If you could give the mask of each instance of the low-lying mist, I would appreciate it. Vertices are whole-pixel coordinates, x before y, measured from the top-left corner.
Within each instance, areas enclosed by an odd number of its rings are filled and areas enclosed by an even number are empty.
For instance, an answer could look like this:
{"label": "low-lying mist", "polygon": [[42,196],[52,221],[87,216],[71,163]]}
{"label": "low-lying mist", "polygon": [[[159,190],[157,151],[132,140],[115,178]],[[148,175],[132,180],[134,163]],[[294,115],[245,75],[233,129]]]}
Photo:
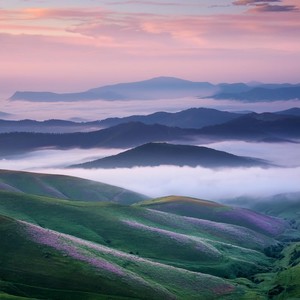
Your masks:
{"label": "low-lying mist", "polygon": [[98,149],[84,150],[80,149],[66,150],[42,150],[23,155],[11,157],[10,159],[0,161],[0,168],[5,169],[30,171],[55,174],[64,174],[98,181],[118,186],[142,193],[151,197],[157,197],[174,194],[214,200],[219,200],[243,196],[260,197],[266,197],[281,193],[299,192],[300,164],[300,144],[285,143],[279,144],[235,142],[223,142],[209,145],[216,149],[228,151],[235,154],[256,157],[269,160],[273,163],[284,167],[261,168],[257,167],[245,168],[210,169],[199,167],[195,168],[187,167],[164,166],[154,167],[138,167],[130,169],[66,169],[65,167],[72,164],[84,162],[119,153],[121,149]]}
{"label": "low-lying mist", "polygon": [[300,167],[296,168],[271,168],[267,169],[257,168],[242,168],[214,170],[199,167],[195,168],[187,167],[163,166],[157,167],[138,167],[130,169],[73,169],[69,170],[59,169],[40,169],[35,171],[46,173],[70,175],[98,181],[122,187],[153,197],[159,197],[169,195],[183,195],[193,197],[215,200],[234,198],[242,196],[261,197],[266,197],[281,193],[294,192],[299,191]]}
{"label": "low-lying mist", "polygon": [[100,120],[111,117],[121,117],[139,114],[148,114],[160,111],[175,112],[194,107],[201,107],[212,108],[220,110],[237,111],[272,112],[283,110],[292,107],[300,107],[300,101],[280,101],[272,102],[246,103],[238,101],[203,99],[192,97],[185,97],[187,98],[173,99],[147,100],[105,101],[98,100],[75,102],[40,102],[12,101],[4,100],[0,101],[1,105],[1,110],[11,114],[5,118],[14,120],[25,119],[45,120],[50,119],[69,119],[91,121],[96,120]]}

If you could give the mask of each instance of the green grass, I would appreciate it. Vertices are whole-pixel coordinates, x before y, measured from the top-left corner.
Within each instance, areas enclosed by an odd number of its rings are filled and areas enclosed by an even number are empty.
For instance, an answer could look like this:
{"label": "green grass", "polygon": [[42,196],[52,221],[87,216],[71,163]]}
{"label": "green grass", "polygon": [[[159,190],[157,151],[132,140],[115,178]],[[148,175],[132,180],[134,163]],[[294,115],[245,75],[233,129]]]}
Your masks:
{"label": "green grass", "polygon": [[[68,300],[91,299],[197,299],[226,299],[227,294],[239,298],[243,296],[244,292],[243,288],[237,287],[223,279],[155,263],[118,251],[111,250],[106,247],[96,250],[77,241],[59,235],[60,241],[69,247],[74,247],[78,251],[90,257],[103,259],[121,269],[123,273],[119,274],[92,265],[80,259],[75,259],[66,252],[57,249],[51,246],[40,243],[31,236],[30,225],[24,225],[10,218],[0,216],[0,231],[1,239],[0,252],[1,256],[0,283],[0,290],[5,297],[16,297],[59,300],[64,299]],[[46,240],[51,240],[51,234],[57,234],[43,229],[40,235]]]}
{"label": "green grass", "polygon": [[241,208],[224,205],[211,201],[181,196],[170,196],[156,199],[143,201],[135,204],[133,206],[143,207],[174,214],[201,219],[224,223],[232,224],[248,228],[260,233],[270,236],[276,237],[286,231],[286,229],[290,227],[285,221],[270,217],[256,212]]}
{"label": "green grass", "polygon": [[194,271],[199,271],[218,276],[226,276],[230,278],[254,273],[260,270],[265,270],[273,262],[263,254],[263,249],[277,242],[270,238],[241,227],[225,225],[225,232],[222,224],[217,223],[218,227],[213,223],[211,227],[195,224],[189,219],[180,216],[152,211],[141,207],[123,206],[111,203],[104,203],[76,202],[15,193],[0,192],[0,213],[4,215],[36,224],[40,226],[102,244],[128,253],[132,253],[164,263]]}
{"label": "green grass", "polygon": [[125,204],[131,204],[146,199],[147,197],[143,195],[124,189],[114,186],[89,180],[68,176],[43,174],[4,170],[0,170],[0,189],[10,191],[16,191],[35,195],[80,201],[107,201]]}
{"label": "green grass", "polygon": [[[297,299],[300,293],[300,268],[300,243],[291,243],[283,249],[281,256],[276,247],[277,241],[271,237],[242,226],[179,215],[151,209],[158,205],[172,205],[178,203],[191,211],[194,206],[207,208],[214,212],[230,211],[231,207],[224,207],[214,202],[174,196],[155,200],[132,206],[106,202],[83,202],[1,191],[0,196],[0,266],[0,299],[64,299],[68,300],[129,299],[223,299],[233,300],[238,299]],[[73,257],[63,250],[55,248],[39,241],[29,234],[26,226],[17,220],[26,221],[52,230],[60,234],[60,241],[89,257],[103,260],[121,269],[125,275],[116,274],[94,267],[86,261]],[[273,258],[264,255],[265,247],[274,247],[277,257]],[[50,230],[44,230],[42,236],[51,238]],[[83,239],[78,241],[62,234],[66,234]],[[86,245],[85,241],[95,242],[95,246]],[[217,294],[220,290],[229,294]]]}
{"label": "green grass", "polygon": [[259,283],[259,287],[265,294],[269,295],[270,299],[282,300],[289,299],[299,299],[300,295],[300,243],[293,242],[288,245],[281,253],[281,258],[276,261],[272,272],[259,274],[255,275],[255,280]]}

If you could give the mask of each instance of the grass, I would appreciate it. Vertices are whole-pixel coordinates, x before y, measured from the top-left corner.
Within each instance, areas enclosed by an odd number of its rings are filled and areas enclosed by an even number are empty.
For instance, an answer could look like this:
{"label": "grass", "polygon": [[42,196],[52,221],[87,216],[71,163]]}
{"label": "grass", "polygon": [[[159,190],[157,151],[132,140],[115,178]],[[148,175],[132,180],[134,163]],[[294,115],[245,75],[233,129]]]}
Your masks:
{"label": "grass", "polygon": [[[0,216],[1,251],[0,290],[5,297],[16,297],[46,299],[104,299],[200,299],[221,299],[228,294],[238,297],[244,294],[243,289],[235,286],[231,283],[219,278],[172,267],[135,256],[103,246],[39,227],[21,223],[13,219]],[[98,260],[103,260],[118,267],[122,272],[114,272],[93,263]],[[69,249],[83,255],[80,257],[74,257]],[[58,244],[53,244],[53,237],[57,238]],[[89,261],[82,258],[83,256],[94,259]]]}
{"label": "grass", "polygon": [[[83,202],[1,191],[0,196],[0,299],[65,299],[69,300],[128,299],[242,299],[296,299],[300,293],[300,243],[291,242],[281,250],[275,236],[263,234],[260,230],[255,230],[245,220],[238,226],[236,215],[246,217],[267,232],[270,224],[275,227],[280,225],[297,236],[296,231],[287,223],[245,210],[235,210],[228,206],[225,207],[214,202],[174,196],[145,202],[131,206],[105,202]],[[196,207],[207,209],[209,213],[207,218],[193,217],[185,215]],[[184,215],[157,210],[156,204],[176,212],[181,204],[185,207]],[[211,218],[219,214],[226,222],[220,222],[218,218]],[[235,212],[227,215],[223,212]],[[272,257],[266,256],[267,251]]]}
{"label": "grass", "polygon": [[225,223],[241,226],[269,236],[277,236],[283,233],[289,226],[285,221],[248,210],[246,209],[222,205],[215,202],[209,201],[186,197],[170,196],[141,202],[134,205],[142,207],[148,207],[155,210],[166,212],[179,215]]}
{"label": "grass", "polygon": [[89,201],[93,202],[98,201],[107,201],[125,204],[131,204],[146,199],[147,197],[143,195],[124,189],[114,186],[89,180],[68,176],[43,174],[4,170],[0,170],[0,188],[2,182],[2,190],[15,191],[36,195],[78,201]]}
{"label": "grass", "polygon": [[40,226],[71,235],[117,249],[128,253],[132,253],[164,263],[194,271],[204,272],[218,276],[227,276],[231,278],[243,275],[252,274],[260,269],[264,270],[273,262],[262,253],[264,248],[277,243],[275,240],[245,228],[217,223],[201,224],[198,220],[170,214],[157,212],[140,207],[123,206],[111,203],[100,203],[76,202],[15,193],[0,192],[0,213],[4,215],[36,224]]}

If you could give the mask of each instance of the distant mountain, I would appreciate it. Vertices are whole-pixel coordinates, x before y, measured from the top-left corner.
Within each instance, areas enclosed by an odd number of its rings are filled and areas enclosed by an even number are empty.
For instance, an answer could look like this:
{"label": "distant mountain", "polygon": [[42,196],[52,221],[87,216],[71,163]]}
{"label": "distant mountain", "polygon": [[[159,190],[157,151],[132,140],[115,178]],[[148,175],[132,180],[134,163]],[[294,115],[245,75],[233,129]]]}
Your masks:
{"label": "distant mountain", "polygon": [[232,154],[204,147],[200,147],[187,145],[178,145],[163,143],[149,143],[116,155],[107,157],[90,162],[72,166],[72,167],[87,168],[130,168],[138,166],[155,166],[164,165],[185,166],[189,166],[193,167],[200,166],[211,168],[228,167],[240,167],[263,166],[267,166],[267,163],[257,159],[237,156]]}
{"label": "distant mountain", "polygon": [[300,116],[300,108],[296,107],[288,109],[287,110],[281,111],[276,112],[276,114],[284,115],[299,116]]}
{"label": "distant mountain", "polygon": [[137,115],[121,118],[109,118],[98,122],[102,127],[107,127],[129,122],[141,122],[145,124],[159,124],[168,126],[172,127],[189,128],[201,128],[205,126],[220,124],[238,118],[241,114],[218,110],[206,108],[191,108],[189,109],[174,113],[161,112],[157,112],[149,115]]}
{"label": "distant mountain", "polygon": [[300,85],[292,86],[276,87],[276,85],[272,86],[265,85],[253,88],[247,91],[239,92],[225,92],[223,91],[212,96],[212,98],[217,99],[228,99],[244,101],[249,102],[270,101],[289,100],[300,100]]}
{"label": "distant mountain", "polygon": [[222,124],[204,127],[199,129],[192,129],[166,126],[157,124],[149,125],[139,122],[131,122],[117,125],[97,131],[60,134],[23,132],[0,133],[0,154],[3,157],[26,152],[38,149],[49,148],[57,148],[61,149],[80,148],[86,149],[95,148],[117,148],[126,149],[152,142],[167,142],[183,144],[203,144],[227,139],[273,142],[289,142],[300,138],[300,117],[267,113],[260,114],[254,113],[250,113],[239,117]]}
{"label": "distant mountain", "polygon": [[0,170],[0,190],[4,191],[22,193],[63,199],[75,201],[97,202],[106,201],[124,204],[131,204],[147,198],[146,196],[121,188],[114,186],[80,178],[68,176],[43,174],[5,170]]}
{"label": "distant mountain", "polygon": [[195,82],[172,77],[157,77],[150,79],[136,82],[122,83],[104,86],[77,93],[61,93],[45,92],[23,91],[17,91],[11,96],[10,100],[23,100],[37,102],[76,101],[87,100],[95,100],[99,99],[106,100],[135,100],[158,99],[170,99],[186,97],[212,97],[216,99],[230,99],[246,101],[260,101],[264,100],[273,101],[280,100],[299,99],[300,85],[284,84],[261,84],[255,87],[242,83],[230,83],[212,84],[208,82]]}
{"label": "distant mountain", "polygon": [[231,139],[229,138],[244,140],[268,140],[274,139],[278,141],[287,139],[300,138],[300,117],[285,115],[279,115],[272,113],[264,113],[260,114],[254,113],[250,113],[223,124],[205,127],[206,128],[199,129],[198,133],[212,137],[223,139]]}
{"label": "distant mountain", "polygon": [[193,129],[185,129],[165,126],[156,124],[154,125],[148,125],[137,122],[132,122],[114,126],[106,129],[90,132],[86,132],[62,134],[30,133],[8,133],[0,134],[0,155],[8,155],[21,153],[41,148],[54,147],[62,149],[79,148],[83,148],[87,149],[104,147],[109,148],[128,148],[144,144],[149,142],[172,141],[189,141],[192,135],[197,133],[197,130]]}
{"label": "distant mountain", "polygon": [[24,132],[45,133],[60,133],[83,132],[87,132],[102,129],[102,126],[97,122],[76,122],[61,120],[56,120],[52,119],[52,120],[41,121],[29,120],[21,120],[17,121],[9,120],[0,120],[0,133],[19,132]]}
{"label": "distant mountain", "polygon": [[209,95],[217,91],[214,85],[207,82],[194,82],[177,78],[169,77],[158,77],[152,79],[129,83],[123,83],[105,86],[88,90],[84,92],[76,93],[68,93],[62,94],[47,92],[29,92],[25,91],[21,92],[16,92],[9,100],[22,100],[38,102],[39,101],[45,102],[66,101],[94,100],[97,99],[109,100],[150,99],[177,98],[191,96]]}

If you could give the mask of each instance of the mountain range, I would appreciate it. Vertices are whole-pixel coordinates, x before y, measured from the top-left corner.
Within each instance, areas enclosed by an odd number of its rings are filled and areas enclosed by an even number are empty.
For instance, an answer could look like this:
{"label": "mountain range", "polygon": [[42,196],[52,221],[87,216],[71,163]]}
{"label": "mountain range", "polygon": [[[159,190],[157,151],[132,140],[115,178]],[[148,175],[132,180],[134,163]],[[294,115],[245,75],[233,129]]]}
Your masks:
{"label": "mountain range", "polygon": [[141,166],[158,166],[162,165],[185,166],[189,166],[193,167],[200,166],[209,168],[232,167],[268,166],[268,163],[257,159],[237,156],[229,153],[212,149],[205,147],[201,147],[186,145],[177,145],[165,143],[149,143],[118,154],[89,162],[73,166],[71,167],[86,168],[129,168]]}
{"label": "mountain range", "polygon": [[184,144],[205,144],[216,141],[229,140],[231,139],[249,141],[280,142],[296,142],[300,137],[300,117],[296,115],[289,115],[273,113],[250,113],[248,114],[240,115],[229,121],[221,124],[203,127],[199,129],[174,127],[157,124],[148,125],[140,122],[134,122],[124,123],[97,131],[59,134],[20,132],[4,133],[0,135],[0,155],[4,156],[21,153],[43,148],[57,148],[61,149],[80,148],[86,149],[95,148],[116,148],[127,149],[151,142],[168,142]]}
{"label": "mountain range", "polygon": [[[150,125],[158,124],[173,127],[178,127],[188,129],[198,129],[209,126],[219,125],[246,115],[246,112],[242,113],[223,111],[207,108],[192,108],[173,113],[165,112],[157,112],[147,115],[135,115],[119,118],[109,118],[96,121],[82,122],[78,122],[52,119],[44,121],[26,120],[13,121],[11,120],[0,120],[0,133],[21,132],[48,133],[64,133],[87,132],[95,131],[121,124],[132,122],[139,122]],[[300,108],[295,107],[287,110],[275,112],[271,114],[300,117]]]}
{"label": "mountain range", "polygon": [[101,100],[135,100],[158,99],[168,99],[188,97],[211,97],[217,99],[231,99],[245,101],[270,101],[300,99],[300,86],[289,84],[263,84],[253,87],[244,83],[228,83],[214,84],[207,82],[195,82],[172,77],[158,77],[142,81],[127,83],[122,83],[94,88],[86,91],[75,93],[63,93],[24,91],[17,91],[11,96],[10,100],[22,100],[40,102],[74,101],[103,99]]}

